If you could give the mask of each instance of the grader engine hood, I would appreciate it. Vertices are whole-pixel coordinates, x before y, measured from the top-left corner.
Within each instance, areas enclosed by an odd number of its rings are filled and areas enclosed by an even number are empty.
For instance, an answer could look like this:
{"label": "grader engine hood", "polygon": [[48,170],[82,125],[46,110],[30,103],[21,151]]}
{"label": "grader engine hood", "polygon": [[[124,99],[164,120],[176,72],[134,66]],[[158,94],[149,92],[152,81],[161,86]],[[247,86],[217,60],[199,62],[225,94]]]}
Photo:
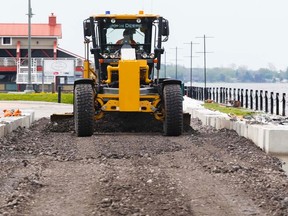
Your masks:
{"label": "grader engine hood", "polygon": [[140,77],[140,62],[135,60],[120,60],[119,63],[119,111],[137,111],[141,110],[140,107],[140,81],[139,83]]}

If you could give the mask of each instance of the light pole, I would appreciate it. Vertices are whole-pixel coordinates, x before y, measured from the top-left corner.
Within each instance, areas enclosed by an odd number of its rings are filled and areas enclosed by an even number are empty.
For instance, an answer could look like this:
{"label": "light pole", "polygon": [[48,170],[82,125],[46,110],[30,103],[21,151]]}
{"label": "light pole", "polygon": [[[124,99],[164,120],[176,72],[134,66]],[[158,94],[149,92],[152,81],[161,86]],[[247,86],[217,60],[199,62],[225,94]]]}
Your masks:
{"label": "light pole", "polygon": [[31,80],[31,19],[33,15],[32,12],[31,4],[31,0],[28,0],[28,81],[26,87],[25,92],[34,92],[33,87]]}

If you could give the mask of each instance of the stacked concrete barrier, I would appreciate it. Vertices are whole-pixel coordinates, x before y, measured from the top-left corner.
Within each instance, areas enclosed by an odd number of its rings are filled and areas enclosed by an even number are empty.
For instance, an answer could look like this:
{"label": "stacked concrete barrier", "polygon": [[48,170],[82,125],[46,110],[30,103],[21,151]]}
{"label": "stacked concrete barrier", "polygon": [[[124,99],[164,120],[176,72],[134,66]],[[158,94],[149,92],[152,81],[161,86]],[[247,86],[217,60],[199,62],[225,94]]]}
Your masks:
{"label": "stacked concrete barrier", "polygon": [[230,117],[226,114],[215,111],[207,110],[202,106],[203,102],[199,101],[186,97],[184,97],[184,102],[183,107],[185,112],[189,112],[191,114],[191,118],[197,118],[201,120],[202,124],[211,126],[217,129],[227,128],[228,129],[235,130],[239,135],[249,139],[253,141],[253,142],[267,153],[283,155],[288,155],[288,125],[259,124],[255,124],[248,120],[239,119]]}
{"label": "stacked concrete barrier", "polygon": [[0,118],[0,138],[7,135],[8,134],[19,127],[28,128],[30,127],[34,120],[34,111],[24,111],[21,116],[17,116],[3,117]]}

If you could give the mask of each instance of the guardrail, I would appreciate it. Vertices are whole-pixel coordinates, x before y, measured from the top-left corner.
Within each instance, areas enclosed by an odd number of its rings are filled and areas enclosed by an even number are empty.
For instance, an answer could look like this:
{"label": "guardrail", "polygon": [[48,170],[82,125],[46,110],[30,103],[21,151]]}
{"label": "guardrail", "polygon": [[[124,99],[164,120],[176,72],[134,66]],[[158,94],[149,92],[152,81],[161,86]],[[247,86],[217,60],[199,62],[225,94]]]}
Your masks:
{"label": "guardrail", "polygon": [[[7,83],[0,83],[0,91],[1,93],[14,92],[20,92],[25,90],[26,88],[26,84]],[[50,83],[52,84],[44,84],[44,86],[37,84],[33,84],[33,90],[36,92],[40,92],[44,91],[45,92],[50,92],[55,93],[59,85],[56,85],[55,87],[55,83]],[[72,84],[61,84],[61,91],[65,93],[72,93],[74,85]],[[43,90],[42,89],[42,87],[44,87]]]}
{"label": "guardrail", "polygon": [[255,90],[230,88],[220,87],[206,88],[206,92],[203,87],[192,87],[186,87],[186,95],[194,99],[199,100],[209,99],[214,101],[217,103],[232,104],[232,105],[237,103],[237,106],[257,111],[261,111],[272,114],[286,116],[286,112],[288,104],[287,103],[286,93],[278,94],[280,93],[271,92],[260,90]]}

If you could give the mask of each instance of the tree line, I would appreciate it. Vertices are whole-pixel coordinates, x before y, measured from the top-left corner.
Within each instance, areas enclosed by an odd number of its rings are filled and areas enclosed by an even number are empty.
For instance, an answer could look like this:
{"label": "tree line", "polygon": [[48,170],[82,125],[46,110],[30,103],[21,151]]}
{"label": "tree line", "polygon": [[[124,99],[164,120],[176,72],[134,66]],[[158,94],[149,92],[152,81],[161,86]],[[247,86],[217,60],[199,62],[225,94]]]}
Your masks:
{"label": "tree line", "polygon": [[[288,81],[288,68],[284,71],[277,71],[265,68],[261,68],[257,70],[250,70],[244,67],[235,69],[231,68],[222,68],[206,68],[206,82],[227,82],[231,83],[236,82],[254,82],[258,83],[269,82],[283,82]],[[166,77],[175,78],[182,80],[184,82],[190,82],[190,68],[183,67],[178,65],[176,69],[176,65],[167,65],[166,67],[162,65],[161,74],[164,78],[164,74],[166,70]],[[192,78],[193,82],[204,82],[204,68],[193,68],[192,73]]]}

